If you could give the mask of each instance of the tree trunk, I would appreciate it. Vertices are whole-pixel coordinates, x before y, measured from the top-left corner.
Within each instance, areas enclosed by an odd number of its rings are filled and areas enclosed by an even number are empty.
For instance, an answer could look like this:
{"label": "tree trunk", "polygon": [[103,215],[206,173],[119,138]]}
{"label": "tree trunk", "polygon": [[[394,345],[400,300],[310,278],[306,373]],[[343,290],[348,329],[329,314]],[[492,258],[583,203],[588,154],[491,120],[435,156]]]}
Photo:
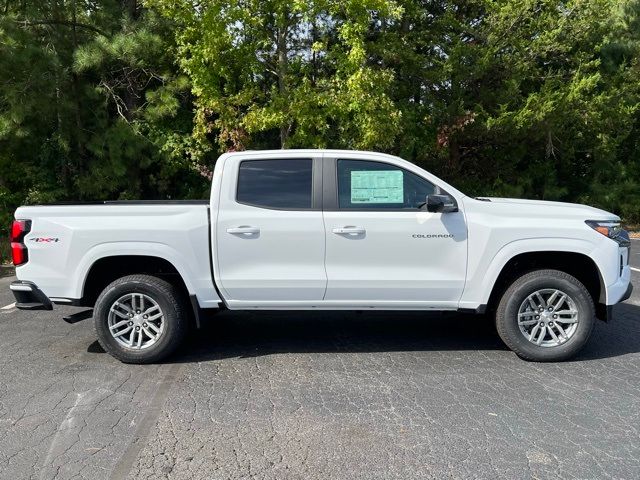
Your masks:
{"label": "tree trunk", "polygon": [[[73,97],[75,101],[75,110],[74,114],[75,120],[75,131],[72,136],[75,145],[76,155],[75,164],[76,174],[80,173],[84,170],[85,148],[84,149],[83,134],[84,128],[82,120],[82,111],[83,107],[80,98],[80,80],[78,74],[72,70],[71,79],[71,88]],[[76,23],[77,19],[76,6],[78,1],[74,0],[72,7],[72,31],[73,51],[75,52],[78,48],[78,41]]]}
{"label": "tree trunk", "polygon": [[122,8],[127,15],[133,20],[137,20],[139,16],[140,10],[139,12],[138,4],[137,0],[122,0],[121,2]]}
{"label": "tree trunk", "polygon": [[455,133],[449,137],[449,167],[450,171],[454,174],[458,172],[460,160],[460,150],[458,142]]}
{"label": "tree trunk", "polygon": [[[287,38],[288,15],[285,11],[283,14],[277,34],[277,43],[276,47],[277,53],[277,69],[279,93],[282,97],[286,99],[287,95],[288,53]],[[288,119],[285,119],[280,126],[280,138],[281,148],[285,148],[288,138],[290,125]]]}
{"label": "tree trunk", "polygon": [[[123,113],[127,121],[130,122],[133,120],[133,115],[138,105],[137,86],[135,85],[135,81],[126,79],[125,85],[125,89],[122,95],[122,100],[124,104],[124,111]],[[126,15],[132,20],[137,20],[139,16],[138,0],[122,0],[122,7]]]}

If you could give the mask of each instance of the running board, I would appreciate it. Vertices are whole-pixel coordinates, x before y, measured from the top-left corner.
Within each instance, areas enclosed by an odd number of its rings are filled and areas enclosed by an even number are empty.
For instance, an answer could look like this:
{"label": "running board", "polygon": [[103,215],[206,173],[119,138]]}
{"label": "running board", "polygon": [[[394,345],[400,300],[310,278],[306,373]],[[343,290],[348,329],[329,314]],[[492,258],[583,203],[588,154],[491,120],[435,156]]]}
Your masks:
{"label": "running board", "polygon": [[86,319],[91,318],[93,315],[93,309],[89,309],[84,311],[83,311],[70,315],[63,317],[64,321],[70,324],[74,324]]}

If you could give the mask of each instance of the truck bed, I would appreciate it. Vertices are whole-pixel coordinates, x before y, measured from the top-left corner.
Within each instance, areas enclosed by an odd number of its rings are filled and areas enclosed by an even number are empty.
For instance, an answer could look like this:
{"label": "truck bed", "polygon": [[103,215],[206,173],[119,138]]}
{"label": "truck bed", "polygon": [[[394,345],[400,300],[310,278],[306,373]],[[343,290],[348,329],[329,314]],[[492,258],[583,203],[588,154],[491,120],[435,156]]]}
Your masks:
{"label": "truck bed", "polygon": [[127,255],[134,257],[154,256],[167,260],[180,273],[190,291],[194,292],[201,307],[206,308],[216,307],[220,301],[212,284],[209,212],[208,200],[162,200],[158,201],[112,201],[77,204],[55,204],[20,207],[16,213],[16,219],[31,219],[31,232],[27,243],[29,262],[15,269],[18,279],[39,278],[38,286],[47,296],[60,303],[76,303],[83,297],[85,277],[97,261],[108,261],[108,256]]}

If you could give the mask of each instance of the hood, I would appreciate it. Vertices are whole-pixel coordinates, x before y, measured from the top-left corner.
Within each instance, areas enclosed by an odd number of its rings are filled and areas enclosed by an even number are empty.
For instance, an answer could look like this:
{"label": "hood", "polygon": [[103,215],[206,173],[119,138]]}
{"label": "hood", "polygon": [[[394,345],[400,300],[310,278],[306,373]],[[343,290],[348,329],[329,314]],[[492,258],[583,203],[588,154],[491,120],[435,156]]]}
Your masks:
{"label": "hood", "polygon": [[482,197],[490,201],[486,204],[496,204],[500,205],[513,204],[514,206],[521,205],[524,211],[529,209],[538,207],[546,209],[551,209],[558,213],[563,211],[569,216],[575,217],[578,216],[584,216],[585,219],[620,221],[620,218],[616,215],[607,211],[586,205],[553,201],[535,200],[509,198],[487,197]]}

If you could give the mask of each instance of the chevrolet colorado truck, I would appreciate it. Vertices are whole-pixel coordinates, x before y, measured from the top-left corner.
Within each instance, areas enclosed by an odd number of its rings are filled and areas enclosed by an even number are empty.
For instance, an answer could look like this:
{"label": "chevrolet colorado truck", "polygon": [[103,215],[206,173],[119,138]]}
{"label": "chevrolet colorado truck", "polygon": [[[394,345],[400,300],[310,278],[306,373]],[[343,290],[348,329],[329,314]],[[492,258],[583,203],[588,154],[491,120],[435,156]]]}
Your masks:
{"label": "chevrolet colorado truck", "polygon": [[96,334],[103,348],[122,362],[141,363],[162,361],[178,347],[191,323],[199,327],[206,313],[219,309],[312,310],[407,310],[491,313],[502,341],[524,360],[559,361],[571,357],[586,344],[596,319],[609,320],[612,306],[628,298],[631,292],[629,260],[630,242],[616,215],[586,205],[501,198],[472,198],[419,167],[394,156],[370,152],[327,150],[279,150],[226,153],[217,160],[209,201],[128,201],[75,205],[24,206],[17,209],[11,231],[11,246],[18,280],[10,284],[18,309],[52,309],[54,304],[90,307],[84,317],[93,316]]}

